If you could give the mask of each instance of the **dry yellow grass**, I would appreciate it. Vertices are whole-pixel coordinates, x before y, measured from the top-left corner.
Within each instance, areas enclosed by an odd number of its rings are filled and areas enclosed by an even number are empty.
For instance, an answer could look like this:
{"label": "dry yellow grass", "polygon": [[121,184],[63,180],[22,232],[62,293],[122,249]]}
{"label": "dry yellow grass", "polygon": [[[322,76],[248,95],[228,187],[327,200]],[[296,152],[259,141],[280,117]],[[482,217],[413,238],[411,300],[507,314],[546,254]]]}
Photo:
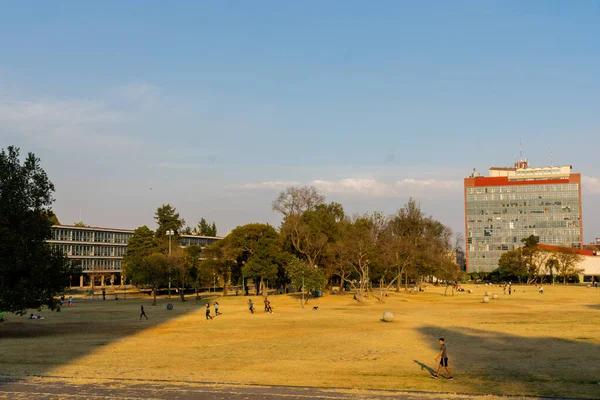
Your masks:
{"label": "dry yellow grass", "polygon": [[[503,296],[501,289],[474,288],[475,294],[458,293],[453,297],[442,297],[443,289],[434,288],[418,295],[394,294],[383,305],[371,300],[359,305],[349,296],[329,296],[313,301],[303,310],[292,296],[271,296],[275,314],[262,313],[262,299],[254,297],[258,313],[250,314],[246,307],[247,297],[218,298],[223,314],[210,321],[204,319],[204,301],[180,303],[172,299],[176,309],[167,312],[165,298],[154,308],[148,299],[78,303],[60,313],[44,313],[49,318],[41,321],[9,316],[10,321],[0,327],[2,374],[20,377],[30,375],[65,377],[70,380],[114,378],[141,380],[160,380],[330,387],[362,389],[392,389],[462,393],[530,395],[600,398],[600,290],[581,287],[546,286],[544,296],[531,287],[518,287],[516,294]],[[454,381],[432,380],[427,368],[437,368],[435,360],[440,335],[446,338]],[[485,289],[499,293],[500,299],[482,305],[481,298]],[[386,309],[395,312],[395,322],[385,324],[379,320]],[[140,304],[144,304],[150,321],[138,321]],[[319,305],[319,311],[312,311],[312,305]]]}

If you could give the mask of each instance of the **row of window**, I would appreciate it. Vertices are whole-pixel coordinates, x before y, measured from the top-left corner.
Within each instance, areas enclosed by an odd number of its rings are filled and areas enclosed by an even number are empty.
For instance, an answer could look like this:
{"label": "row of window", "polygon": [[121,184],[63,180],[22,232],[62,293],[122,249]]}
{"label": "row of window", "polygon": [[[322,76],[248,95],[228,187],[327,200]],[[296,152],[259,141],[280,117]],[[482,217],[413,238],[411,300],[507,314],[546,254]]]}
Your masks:
{"label": "row of window", "polygon": [[53,247],[60,249],[63,254],[67,256],[87,256],[120,257],[124,256],[126,250],[126,246],[112,246],[90,245],[82,245],[60,244],[52,244]]}
{"label": "row of window", "polygon": [[60,228],[52,228],[52,239],[58,241],[88,242],[115,243],[126,244],[133,234],[132,233],[112,232],[85,230]]}
{"label": "row of window", "polygon": [[532,193],[555,192],[579,191],[579,184],[576,183],[566,184],[551,184],[519,185],[503,186],[481,187],[466,187],[466,193],[468,194],[505,193]]}

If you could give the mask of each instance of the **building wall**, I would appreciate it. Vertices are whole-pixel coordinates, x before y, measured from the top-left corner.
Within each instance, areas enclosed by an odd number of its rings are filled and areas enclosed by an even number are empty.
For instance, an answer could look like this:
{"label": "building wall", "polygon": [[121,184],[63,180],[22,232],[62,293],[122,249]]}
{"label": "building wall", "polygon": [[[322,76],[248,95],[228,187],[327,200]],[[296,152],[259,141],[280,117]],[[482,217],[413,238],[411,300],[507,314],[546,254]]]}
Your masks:
{"label": "building wall", "polygon": [[551,179],[535,180],[526,175],[526,180],[510,180],[508,176],[482,177],[465,178],[465,214],[467,265],[467,270],[471,272],[478,271],[488,272],[497,268],[499,259],[502,253],[520,247],[522,239],[532,235],[538,237],[541,243],[578,248],[582,247],[581,187],[579,174],[572,174],[566,179]]}
{"label": "building wall", "polygon": [[[79,263],[84,274],[98,273],[111,275],[122,271],[122,260],[127,250],[127,243],[133,235],[133,230],[114,229],[95,227],[80,227],[60,225],[53,225],[52,230],[52,238],[47,242],[60,249],[67,257],[69,261]],[[213,244],[221,238],[213,237],[186,235],[180,235],[180,246],[199,245],[203,247]]]}

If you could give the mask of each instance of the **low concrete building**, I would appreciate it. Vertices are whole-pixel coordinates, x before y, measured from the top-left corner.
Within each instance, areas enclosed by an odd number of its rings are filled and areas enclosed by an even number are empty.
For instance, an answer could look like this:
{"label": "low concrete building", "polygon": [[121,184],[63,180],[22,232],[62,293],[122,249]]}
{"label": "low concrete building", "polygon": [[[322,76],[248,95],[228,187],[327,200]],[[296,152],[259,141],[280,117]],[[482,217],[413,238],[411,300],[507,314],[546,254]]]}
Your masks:
{"label": "low concrete building", "polygon": [[[99,281],[100,286],[117,284],[121,286],[122,259],[126,252],[129,239],[133,236],[134,231],[125,229],[115,229],[99,227],[86,227],[63,225],[52,225],[52,238],[46,242],[61,250],[71,263],[75,263],[81,267],[82,271],[79,286],[92,286],[92,280]],[[203,247],[211,245],[221,238],[195,235],[180,235],[179,244],[182,247],[193,245],[198,245]]]}

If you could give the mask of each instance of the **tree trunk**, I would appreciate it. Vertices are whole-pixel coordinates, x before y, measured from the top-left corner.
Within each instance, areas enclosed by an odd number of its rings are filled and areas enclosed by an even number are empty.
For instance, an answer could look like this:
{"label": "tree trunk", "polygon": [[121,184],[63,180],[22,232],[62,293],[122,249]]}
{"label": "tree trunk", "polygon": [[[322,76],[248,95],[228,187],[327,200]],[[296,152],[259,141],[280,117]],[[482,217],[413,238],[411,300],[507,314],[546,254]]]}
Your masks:
{"label": "tree trunk", "polygon": [[185,302],[186,301],[185,298],[184,288],[182,287],[178,287],[180,297],[181,301],[181,302]]}
{"label": "tree trunk", "polygon": [[223,296],[227,296],[228,295],[229,285],[229,281],[227,276],[225,275],[224,274],[223,294]]}
{"label": "tree trunk", "polygon": [[447,295],[448,284],[446,284],[444,295],[444,296],[448,296]]}
{"label": "tree trunk", "polygon": [[153,301],[152,305],[155,306],[156,306],[156,302],[157,288],[155,285],[153,288]]}
{"label": "tree trunk", "polygon": [[198,288],[196,284],[194,287],[195,292],[195,296],[196,302],[199,298],[198,293]]}
{"label": "tree trunk", "polygon": [[397,270],[397,277],[396,288],[396,292],[399,293],[401,289],[401,285],[402,271],[399,267]]}

